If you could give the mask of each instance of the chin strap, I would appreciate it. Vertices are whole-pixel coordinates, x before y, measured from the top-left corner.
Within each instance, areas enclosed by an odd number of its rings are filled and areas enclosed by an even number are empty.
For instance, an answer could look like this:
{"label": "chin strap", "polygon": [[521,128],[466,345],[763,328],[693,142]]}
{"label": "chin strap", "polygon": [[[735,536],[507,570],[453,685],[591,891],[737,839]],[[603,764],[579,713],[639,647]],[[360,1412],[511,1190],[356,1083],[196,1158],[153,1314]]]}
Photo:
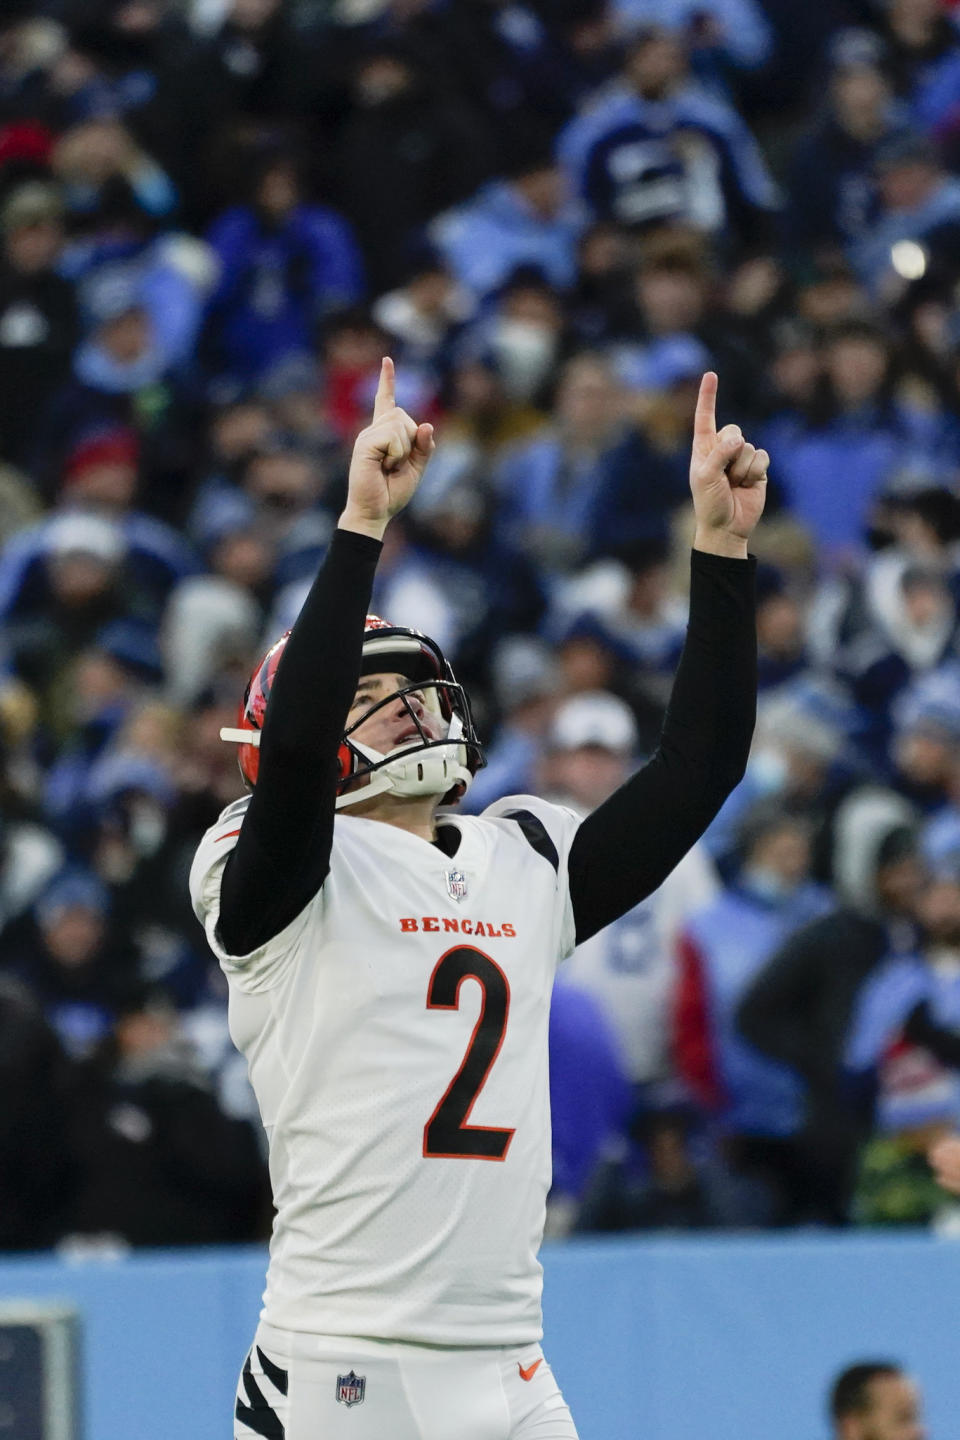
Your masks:
{"label": "chin strap", "polygon": [[341,809],[385,793],[391,793],[400,797],[442,796],[459,784],[464,794],[473,778],[466,764],[466,754],[463,746],[452,742],[428,748],[400,749],[392,759],[356,741],[352,741],[353,746],[378,768],[369,775],[367,783],[339,795],[335,808]]}
{"label": "chin strap", "polygon": [[[461,796],[468,789],[473,777],[468,767],[466,748],[452,739],[448,743],[438,744],[426,749],[419,747],[399,747],[391,758],[356,740],[351,740],[352,747],[377,768],[368,774],[367,783],[358,785],[338,796],[335,807],[339,810],[385,793],[406,797],[445,795],[457,786],[461,786]],[[220,731],[220,739],[259,747],[261,731],[224,727]]]}

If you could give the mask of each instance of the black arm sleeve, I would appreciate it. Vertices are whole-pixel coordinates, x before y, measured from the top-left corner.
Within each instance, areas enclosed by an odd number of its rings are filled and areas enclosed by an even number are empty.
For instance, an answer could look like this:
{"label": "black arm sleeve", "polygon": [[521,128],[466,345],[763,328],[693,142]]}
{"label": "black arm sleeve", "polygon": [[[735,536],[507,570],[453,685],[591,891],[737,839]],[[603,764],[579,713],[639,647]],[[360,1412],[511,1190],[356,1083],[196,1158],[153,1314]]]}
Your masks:
{"label": "black arm sleeve", "polygon": [[290,923],[320,888],[328,872],[335,811],[337,773],[336,755],[359,676],[364,625],[381,545],[369,537],[338,529],[291,633],[274,678],[261,739],[258,779],[235,846],[224,869],[221,885],[219,933],[223,944],[230,954],[243,955],[260,946]]}
{"label": "black arm sleeve", "polygon": [[705,830],[745,771],[755,721],[756,689],[755,559],[739,560],[692,551],[689,627],[657,751],[646,765],[579,825],[569,856],[569,877],[578,944],[620,916],[656,889]]}

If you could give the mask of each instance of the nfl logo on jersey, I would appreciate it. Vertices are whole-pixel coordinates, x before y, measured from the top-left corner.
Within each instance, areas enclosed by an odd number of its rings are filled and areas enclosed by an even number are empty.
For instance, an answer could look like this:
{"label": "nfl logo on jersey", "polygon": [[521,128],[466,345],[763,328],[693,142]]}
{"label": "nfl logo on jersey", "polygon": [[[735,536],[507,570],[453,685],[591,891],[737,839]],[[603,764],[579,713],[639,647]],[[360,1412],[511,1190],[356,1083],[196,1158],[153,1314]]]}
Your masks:
{"label": "nfl logo on jersey", "polygon": [[343,1403],[348,1407],[363,1402],[365,1394],[365,1376],[358,1376],[352,1369],[347,1375],[337,1375],[337,1403]]}
{"label": "nfl logo on jersey", "polygon": [[459,901],[465,898],[467,893],[467,883],[465,873],[455,869],[445,872],[448,892],[453,899]]}

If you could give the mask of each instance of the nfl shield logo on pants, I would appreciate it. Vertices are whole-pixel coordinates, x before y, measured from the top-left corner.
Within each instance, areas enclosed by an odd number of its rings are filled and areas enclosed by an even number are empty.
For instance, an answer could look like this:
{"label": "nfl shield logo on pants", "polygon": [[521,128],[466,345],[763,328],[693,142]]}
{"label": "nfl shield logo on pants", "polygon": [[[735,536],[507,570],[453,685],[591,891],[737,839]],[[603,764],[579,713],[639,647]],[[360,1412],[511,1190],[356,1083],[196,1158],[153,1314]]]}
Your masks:
{"label": "nfl shield logo on pants", "polygon": [[343,1403],[348,1407],[363,1402],[365,1393],[365,1376],[358,1376],[352,1369],[347,1375],[337,1375],[336,1388],[337,1392],[336,1397],[338,1403]]}
{"label": "nfl shield logo on pants", "polygon": [[465,898],[467,893],[467,882],[465,874],[456,869],[445,872],[448,892],[453,899],[459,901]]}

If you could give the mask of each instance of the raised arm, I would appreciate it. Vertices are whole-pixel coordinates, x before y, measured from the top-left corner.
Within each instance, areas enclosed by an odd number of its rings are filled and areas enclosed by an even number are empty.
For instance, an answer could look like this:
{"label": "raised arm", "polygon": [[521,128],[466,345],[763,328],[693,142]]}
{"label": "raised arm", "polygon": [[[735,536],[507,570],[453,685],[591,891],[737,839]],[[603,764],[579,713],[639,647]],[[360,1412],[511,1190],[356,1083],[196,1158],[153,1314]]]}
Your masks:
{"label": "raised arm", "polygon": [[737,426],[716,427],[717,376],[711,372],[703,377],[695,419],[690,476],[696,518],[688,631],[657,751],[641,770],[582,822],[571,846],[569,872],[578,943],[619,917],[656,889],[702,834],[744,772],[755,720],[756,691],[755,564],[747,555],[748,540],[763,510],[769,456],[746,441]]}
{"label": "raised arm", "polygon": [[372,423],[356,440],[350,467],[347,502],[326,556],[289,637],[274,679],[261,736],[258,779],[235,846],[225,867],[221,883],[220,936],[227,950],[236,955],[245,955],[284,929],[318,891],[328,872],[336,799],[337,751],[359,675],[364,625],[381,541],[390,519],[411,500],[434,448],[432,426],[417,423],[395,404],[393,361],[383,359]]}

